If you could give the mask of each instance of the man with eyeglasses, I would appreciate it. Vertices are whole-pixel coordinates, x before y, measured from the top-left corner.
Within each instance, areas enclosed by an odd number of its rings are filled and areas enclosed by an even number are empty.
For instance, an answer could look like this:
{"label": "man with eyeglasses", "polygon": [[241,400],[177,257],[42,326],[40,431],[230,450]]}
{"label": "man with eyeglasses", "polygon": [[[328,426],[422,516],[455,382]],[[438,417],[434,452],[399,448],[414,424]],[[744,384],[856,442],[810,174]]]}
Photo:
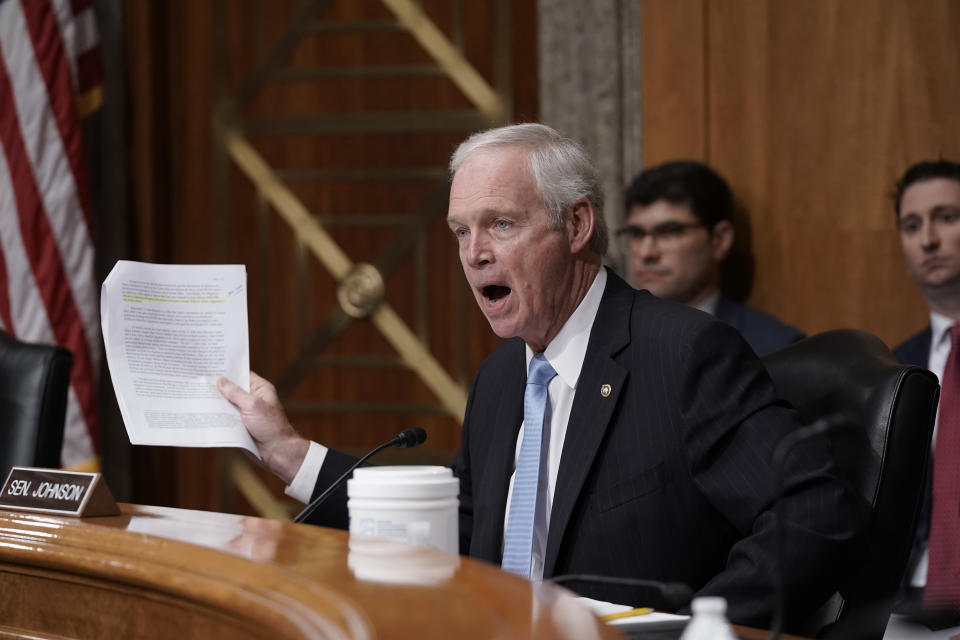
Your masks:
{"label": "man with eyeglasses", "polygon": [[627,188],[625,196],[626,225],[616,233],[630,256],[634,287],[650,291],[658,297],[691,306],[712,314],[739,330],[758,356],[787,346],[803,337],[801,332],[771,316],[726,297],[720,291],[720,268],[733,246],[732,197],[726,182],[705,164],[691,161],[676,161],[657,166],[640,173]]}

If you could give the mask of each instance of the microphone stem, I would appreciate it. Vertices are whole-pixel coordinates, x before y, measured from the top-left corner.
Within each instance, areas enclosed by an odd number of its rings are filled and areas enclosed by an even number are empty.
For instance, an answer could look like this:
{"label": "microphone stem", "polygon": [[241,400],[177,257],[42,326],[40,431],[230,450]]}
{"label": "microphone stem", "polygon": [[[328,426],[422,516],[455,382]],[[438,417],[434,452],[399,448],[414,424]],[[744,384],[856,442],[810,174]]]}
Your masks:
{"label": "microphone stem", "polygon": [[386,448],[398,444],[400,440],[396,437],[391,440],[380,445],[370,451],[363,456],[345,472],[321,494],[313,500],[299,513],[293,519],[293,523],[301,523],[314,512],[316,508],[334,491],[339,488],[344,481],[352,474],[354,470],[375,454]]}

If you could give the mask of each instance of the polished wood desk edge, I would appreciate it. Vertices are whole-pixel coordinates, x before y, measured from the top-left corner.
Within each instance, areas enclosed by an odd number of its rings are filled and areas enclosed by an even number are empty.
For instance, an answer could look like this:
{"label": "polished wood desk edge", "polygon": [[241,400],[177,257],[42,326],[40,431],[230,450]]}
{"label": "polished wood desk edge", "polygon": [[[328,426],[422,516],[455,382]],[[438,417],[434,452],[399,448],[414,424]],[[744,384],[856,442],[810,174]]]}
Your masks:
{"label": "polished wood desk edge", "polygon": [[0,510],[0,566],[3,570],[49,576],[55,574],[62,581],[130,586],[204,604],[214,609],[243,613],[258,623],[283,632],[288,637],[312,637],[338,627],[347,635],[362,637],[373,635],[362,613],[331,589],[278,566],[253,562],[229,553],[180,541],[126,531],[124,523],[137,508],[121,504],[122,516],[82,519]]}
{"label": "polished wood desk edge", "polygon": [[[347,567],[355,558],[347,532],[228,514],[121,504],[121,516],[81,519],[0,510],[0,571],[57,575],[59,579],[127,585],[204,604],[209,607],[247,616],[250,620],[285,637],[373,637],[403,621],[402,612],[383,611],[379,599],[388,597],[413,611],[425,606],[438,616],[435,625],[441,625],[444,614],[459,616],[463,625],[502,631],[491,635],[572,637],[550,615],[532,616],[537,607],[548,611],[547,602],[561,602],[564,615],[585,618],[570,592],[553,585],[539,585],[533,590],[530,582],[504,573],[492,565],[431,550],[403,546],[442,570],[450,564],[453,574],[439,589],[418,585],[396,586],[359,579],[356,566]],[[617,637],[616,632],[589,615],[597,637]]]}

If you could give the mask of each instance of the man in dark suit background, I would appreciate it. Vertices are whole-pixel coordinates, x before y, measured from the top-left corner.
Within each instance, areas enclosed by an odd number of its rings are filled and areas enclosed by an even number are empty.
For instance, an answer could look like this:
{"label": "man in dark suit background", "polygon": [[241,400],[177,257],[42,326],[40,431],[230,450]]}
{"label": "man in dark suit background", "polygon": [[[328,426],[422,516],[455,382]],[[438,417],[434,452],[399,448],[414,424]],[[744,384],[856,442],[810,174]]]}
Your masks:
{"label": "man in dark suit background", "polygon": [[721,267],[734,243],[733,204],[730,189],[721,176],[704,164],[692,161],[673,161],[653,167],[638,174],[626,190],[624,201],[627,223],[617,233],[626,243],[631,262],[634,287],[648,290],[658,297],[691,306],[712,314],[736,328],[760,356],[779,349],[802,338],[802,332],[770,315],[751,308],[722,294],[720,290]]}
{"label": "man in dark suit background", "polygon": [[[960,425],[946,424],[943,411],[947,397],[960,381],[944,379],[952,347],[951,328],[960,318],[960,164],[944,160],[920,162],[911,166],[897,183],[894,195],[894,207],[897,218],[900,239],[908,271],[917,284],[930,310],[930,322],[927,327],[905,341],[893,351],[902,363],[927,367],[937,375],[941,382],[941,407],[934,435],[933,452],[946,450],[950,431]],[[919,518],[917,534],[905,578],[908,602],[920,599],[928,581],[928,571],[931,567],[928,549],[931,536],[932,480],[928,478],[928,489]],[[960,465],[948,463],[935,453],[932,472],[960,476]],[[945,606],[960,612],[960,576],[954,576],[955,587],[952,602]],[[955,548],[960,543],[960,530],[948,534]],[[946,499],[953,503],[950,510],[956,512],[958,499],[954,496]],[[952,624],[960,622],[955,616]],[[941,559],[936,564],[950,561]]]}
{"label": "man in dark suit background", "polygon": [[[893,352],[902,362],[921,366],[938,365],[933,371],[941,375],[949,348],[939,357],[931,357],[931,346],[950,339],[945,334],[947,328],[960,318],[960,164],[945,160],[919,162],[911,166],[897,183],[894,196],[894,203],[903,251],[908,271],[917,284],[931,312],[931,324],[899,345]],[[932,324],[943,324],[933,341]]]}
{"label": "man in dark suit background", "polygon": [[[527,447],[538,449],[532,531],[526,534],[526,560],[509,569],[536,580],[571,573],[682,581],[702,595],[725,596],[733,622],[769,626],[777,571],[786,576],[787,628],[834,592],[852,555],[861,506],[834,474],[825,441],[813,439],[797,447],[779,469],[770,464],[774,448],[795,425],[793,412],[776,400],[773,386],[756,355],[733,328],[711,316],[633,289],[600,264],[608,242],[601,214],[603,199],[594,167],[580,147],[544,125],[527,124],[491,130],[471,137],[454,153],[448,220],[469,285],[495,333],[506,340],[481,366],[472,385],[454,471],[460,480],[461,552],[499,565],[513,540],[514,505],[528,502],[517,487],[528,482],[520,472]],[[285,418],[272,385],[252,373],[250,394],[223,379],[219,389],[239,407],[267,467],[289,484],[288,492],[307,500],[328,486],[353,460],[300,437]],[[586,596],[641,605],[650,593],[583,581],[569,585]],[[526,379],[545,360],[551,370],[542,422],[524,402],[535,381]],[[318,510],[318,522],[346,526],[345,496],[342,490]],[[784,553],[777,566],[774,513],[775,487],[782,478]],[[534,443],[526,434],[543,431]]]}

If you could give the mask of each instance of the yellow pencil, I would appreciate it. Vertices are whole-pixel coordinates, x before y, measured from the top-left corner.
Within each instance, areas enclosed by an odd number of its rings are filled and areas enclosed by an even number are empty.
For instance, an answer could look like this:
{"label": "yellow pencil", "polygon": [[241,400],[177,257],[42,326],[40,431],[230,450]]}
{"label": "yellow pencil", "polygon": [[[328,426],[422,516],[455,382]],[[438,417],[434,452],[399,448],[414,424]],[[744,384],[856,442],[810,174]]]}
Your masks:
{"label": "yellow pencil", "polygon": [[645,607],[640,608],[636,608],[620,612],[607,614],[600,616],[600,619],[604,621],[609,621],[622,618],[644,615],[654,612],[653,608]]}

